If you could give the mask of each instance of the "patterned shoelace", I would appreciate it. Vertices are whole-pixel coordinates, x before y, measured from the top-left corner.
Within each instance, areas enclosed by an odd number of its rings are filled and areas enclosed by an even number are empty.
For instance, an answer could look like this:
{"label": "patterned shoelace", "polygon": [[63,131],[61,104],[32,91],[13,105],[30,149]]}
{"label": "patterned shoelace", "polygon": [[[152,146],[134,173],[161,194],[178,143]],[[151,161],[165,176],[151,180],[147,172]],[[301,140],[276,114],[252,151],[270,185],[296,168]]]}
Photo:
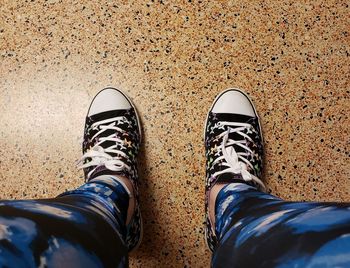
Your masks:
{"label": "patterned shoelace", "polygon": [[[114,134],[104,137],[100,137],[105,131],[110,130],[114,130],[120,132],[126,132],[116,125],[128,121],[123,115],[118,117],[110,118],[93,123],[90,127],[94,130],[100,130],[90,139],[92,140],[98,137],[98,142],[83,155],[79,160],[77,164],[79,169],[82,169],[90,167],[95,166],[87,175],[87,181],[93,173],[99,166],[104,165],[108,169],[112,171],[116,171],[131,170],[131,167],[120,159],[129,157],[120,149],[125,149],[125,140],[120,139]],[[113,145],[106,147],[102,147],[101,143],[108,141],[115,143]],[[91,159],[90,161],[86,162],[87,159]],[[111,154],[116,155],[112,156]]]}
{"label": "patterned shoelace", "polygon": [[[222,141],[218,148],[217,153],[214,155],[219,156],[213,161],[212,168],[216,165],[220,165],[226,167],[226,168],[216,172],[212,175],[215,177],[225,173],[241,174],[244,181],[250,182],[252,181],[259,185],[264,191],[266,189],[264,183],[257,177],[252,174],[248,171],[248,166],[252,169],[254,169],[253,165],[250,162],[246,157],[254,153],[246,144],[246,139],[252,142],[254,142],[248,134],[252,133],[256,133],[256,131],[252,125],[248,123],[228,122],[223,121],[217,123],[216,127],[225,130],[216,137],[218,139],[222,138]],[[245,139],[241,140],[234,140],[229,138],[229,134],[236,133],[240,135]],[[234,149],[234,145],[244,148],[245,152],[238,152]],[[224,129],[227,127],[227,130]]]}

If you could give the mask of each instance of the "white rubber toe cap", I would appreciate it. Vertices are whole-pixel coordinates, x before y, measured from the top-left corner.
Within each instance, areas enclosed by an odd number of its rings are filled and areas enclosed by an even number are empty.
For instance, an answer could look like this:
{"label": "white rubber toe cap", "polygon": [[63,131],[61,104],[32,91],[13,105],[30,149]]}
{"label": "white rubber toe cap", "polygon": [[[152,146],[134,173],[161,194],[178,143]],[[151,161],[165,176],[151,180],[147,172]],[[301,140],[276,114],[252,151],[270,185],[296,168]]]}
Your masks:
{"label": "white rubber toe cap", "polygon": [[113,110],[118,110],[129,109],[132,107],[131,104],[125,95],[120,91],[116,89],[112,88],[106,88],[98,93],[95,97],[91,104],[88,114],[88,116],[89,116],[100,113]]}
{"label": "white rubber toe cap", "polygon": [[246,115],[254,117],[256,116],[255,109],[252,103],[246,94],[245,95],[242,91],[235,89],[229,89],[218,96],[212,108],[212,112],[215,113],[229,113]]}

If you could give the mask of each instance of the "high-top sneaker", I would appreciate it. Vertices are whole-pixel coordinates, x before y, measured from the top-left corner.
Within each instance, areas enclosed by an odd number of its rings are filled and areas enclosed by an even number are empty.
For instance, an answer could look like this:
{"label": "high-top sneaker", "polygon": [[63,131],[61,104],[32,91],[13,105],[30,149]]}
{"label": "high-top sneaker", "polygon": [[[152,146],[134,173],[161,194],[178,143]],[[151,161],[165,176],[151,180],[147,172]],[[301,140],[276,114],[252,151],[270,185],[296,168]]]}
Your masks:
{"label": "high-top sneaker", "polygon": [[86,119],[84,132],[83,151],[83,155],[79,162],[79,167],[84,170],[85,178],[87,182],[101,175],[124,176],[129,179],[132,184],[135,198],[135,209],[130,222],[127,226],[127,231],[126,242],[130,251],[137,247],[141,241],[142,231],[142,222],[139,203],[138,192],[138,188],[137,155],[139,150],[141,139],[141,131],[139,119],[135,108],[129,98],[119,90],[112,88],[105,88],[96,95],[91,104]]}
{"label": "high-top sneaker", "polygon": [[258,116],[252,103],[246,94],[237,89],[230,89],[221,93],[215,100],[207,116],[205,127],[205,131],[206,171],[206,188],[205,210],[206,224],[205,228],[206,234],[206,240],[209,248],[213,251],[217,244],[217,238],[215,232],[215,226],[211,223],[209,215],[209,199],[210,191],[217,182],[221,184],[236,182],[243,182],[252,185],[261,190],[266,189],[261,179],[263,159],[263,144],[261,130]]}

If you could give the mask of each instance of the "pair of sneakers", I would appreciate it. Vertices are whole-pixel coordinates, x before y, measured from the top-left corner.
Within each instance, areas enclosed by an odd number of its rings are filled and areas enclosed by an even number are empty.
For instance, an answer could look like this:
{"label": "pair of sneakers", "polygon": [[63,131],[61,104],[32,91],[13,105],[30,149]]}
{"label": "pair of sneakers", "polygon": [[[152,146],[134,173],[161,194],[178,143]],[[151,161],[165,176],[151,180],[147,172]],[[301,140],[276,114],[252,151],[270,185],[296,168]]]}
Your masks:
{"label": "pair of sneakers", "polygon": [[[206,166],[206,197],[205,206],[206,224],[205,228],[207,244],[212,251],[216,247],[217,241],[214,227],[209,216],[209,193],[213,186],[218,183],[245,182],[264,191],[264,185],[260,179],[262,170],[263,145],[260,124],[255,108],[246,94],[237,89],[230,89],[221,93],[215,100],[208,114],[205,125],[205,148],[207,161]],[[129,180],[133,188],[135,203],[133,215],[127,226],[127,235],[126,242],[130,252],[141,243],[142,229],[142,223],[138,193],[137,157],[141,142],[141,134],[140,121],[136,110],[130,99],[122,92],[114,88],[106,88],[99,92],[92,101],[87,115],[84,132],[83,155],[80,162],[87,181],[102,175],[124,176]]]}

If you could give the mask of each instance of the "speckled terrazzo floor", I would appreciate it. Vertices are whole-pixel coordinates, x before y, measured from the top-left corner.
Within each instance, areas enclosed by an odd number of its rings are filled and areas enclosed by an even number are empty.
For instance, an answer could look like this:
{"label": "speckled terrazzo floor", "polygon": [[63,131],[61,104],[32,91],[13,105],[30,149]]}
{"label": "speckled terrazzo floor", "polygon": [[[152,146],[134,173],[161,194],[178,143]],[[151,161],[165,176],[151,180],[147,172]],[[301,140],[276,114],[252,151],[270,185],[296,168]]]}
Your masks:
{"label": "speckled terrazzo floor", "polygon": [[271,192],[289,200],[306,200],[349,201],[350,176],[349,153],[349,91],[350,9],[347,1],[311,1],[307,5],[300,1],[167,1],[82,1],[69,4],[65,1],[0,1],[0,109],[0,148],[0,198],[32,198],[51,197],[83,183],[82,172],[75,169],[75,162],[80,156],[80,144],[86,111],[94,94],[107,85],[119,87],[129,94],[137,105],[143,124],[145,141],[141,156],[141,187],[145,226],[145,234],[142,246],[131,258],[131,267],[209,267],[210,255],[203,240],[203,225],[204,155],[202,139],[202,128],[207,110],[215,96],[223,89],[234,86],[245,89],[253,99],[261,116],[265,138],[266,162],[265,180]]}

